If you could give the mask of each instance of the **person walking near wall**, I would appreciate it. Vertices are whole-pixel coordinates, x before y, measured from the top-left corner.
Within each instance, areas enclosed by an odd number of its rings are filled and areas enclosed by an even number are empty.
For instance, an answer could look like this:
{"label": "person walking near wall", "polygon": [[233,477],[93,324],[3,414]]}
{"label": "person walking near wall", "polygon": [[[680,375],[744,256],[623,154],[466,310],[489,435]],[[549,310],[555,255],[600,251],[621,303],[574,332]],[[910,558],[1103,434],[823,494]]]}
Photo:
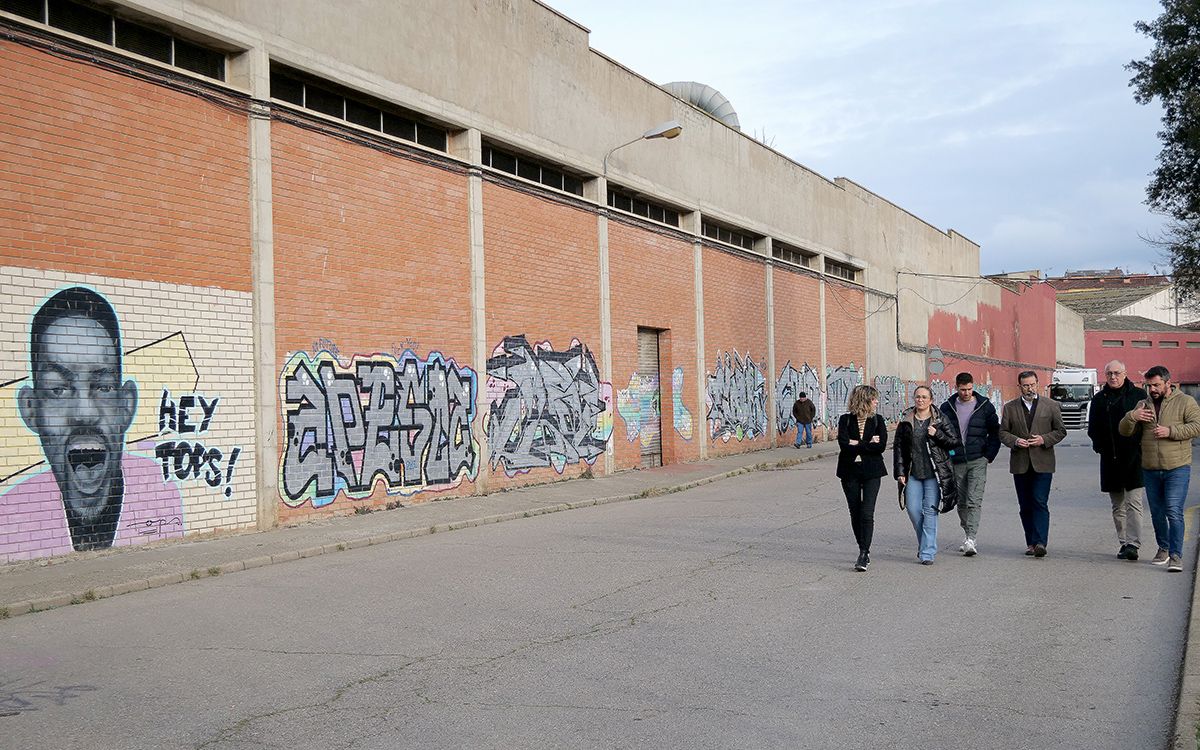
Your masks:
{"label": "person walking near wall", "polygon": [[1145,373],[1144,386],[1149,396],[1121,419],[1119,430],[1121,435],[1131,437],[1140,434],[1145,496],[1148,502],[1159,550],[1151,564],[1167,564],[1169,572],[1181,572],[1184,537],[1183,507],[1189,488],[1192,454],[1192,440],[1200,435],[1200,408],[1194,398],[1171,387],[1169,370],[1162,366],[1154,366]]}
{"label": "person walking near wall", "polygon": [[853,389],[848,401],[848,412],[839,418],[837,437],[840,449],[837,467],[837,475],[841,482],[847,502],[853,532],[859,547],[859,555],[855,565],[856,571],[866,571],[870,563],[869,551],[873,535],[874,511],[882,477],[888,475],[882,457],[887,445],[887,428],[884,419],[875,413],[878,405],[878,392],[873,386],[859,385]]}
{"label": "person walking near wall", "polygon": [[919,561],[925,565],[933,564],[937,549],[937,524],[939,512],[947,512],[956,505],[958,493],[951,456],[961,446],[955,418],[949,418],[933,407],[933,393],[927,386],[918,386],[913,393],[915,405],[904,412],[897,427],[893,447],[893,474],[903,491],[903,503],[917,535]]}
{"label": "person walking near wall", "polygon": [[1001,442],[1010,448],[1010,471],[1013,475],[1027,547],[1025,554],[1041,558],[1046,556],[1050,516],[1048,506],[1052,477],[1055,470],[1055,455],[1053,446],[1065,438],[1066,432],[1058,403],[1051,399],[1040,399],[1038,393],[1038,377],[1034,371],[1024,371],[1017,376],[1022,396],[1006,403],[1003,407],[999,434]]}
{"label": "person walking near wall", "polygon": [[813,438],[813,424],[815,417],[815,404],[807,398],[806,392],[800,392],[792,407],[792,413],[797,423],[797,432],[794,447],[801,448],[803,443],[808,448],[812,448]]}
{"label": "person walking near wall", "polygon": [[963,372],[956,376],[956,392],[940,406],[941,414],[958,425],[962,448],[953,455],[953,471],[958,490],[958,515],[965,539],[958,550],[969,557],[977,554],[977,537],[986,483],[988,465],[996,458],[1001,446],[999,435],[999,420],[994,404],[974,390],[972,373]]}
{"label": "person walking near wall", "polygon": [[1093,449],[1100,457],[1100,489],[1109,495],[1113,520],[1120,547],[1117,558],[1135,561],[1139,558],[1141,524],[1143,513],[1143,478],[1140,433],[1126,437],[1120,434],[1119,425],[1125,415],[1136,408],[1139,402],[1148,398],[1146,392],[1127,379],[1125,364],[1115,359],[1105,366],[1105,385],[1091,400],[1089,408],[1088,433]]}

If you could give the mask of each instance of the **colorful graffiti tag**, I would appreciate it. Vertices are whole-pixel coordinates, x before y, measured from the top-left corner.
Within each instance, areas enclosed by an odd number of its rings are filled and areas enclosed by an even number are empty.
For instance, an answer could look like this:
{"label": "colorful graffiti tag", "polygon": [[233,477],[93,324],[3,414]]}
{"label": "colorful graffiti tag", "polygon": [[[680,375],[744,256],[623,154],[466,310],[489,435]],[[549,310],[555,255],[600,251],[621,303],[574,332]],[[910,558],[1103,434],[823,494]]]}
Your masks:
{"label": "colorful graffiti tag", "polygon": [[611,383],[602,381],[592,352],[576,338],[565,351],[555,351],[548,341],[531,346],[524,335],[507,336],[495,349],[487,364],[487,395],[489,406],[484,422],[493,470],[501,466],[509,476],[543,467],[551,467],[561,475],[567,465],[582,461],[590,465],[603,454],[613,427],[613,396]]}
{"label": "colorful graffiti tag", "polygon": [[310,501],[315,508],[328,505],[341,493],[354,500],[370,496],[378,485],[388,494],[411,494],[425,489],[447,489],[476,474],[478,450],[471,436],[477,381],[474,371],[432,352],[424,361],[411,352],[354,357],[345,365],[331,352],[323,351],[311,356],[306,352],[292,353],[283,369],[280,382],[286,440],[282,456],[280,485],[284,503],[294,507]]}
{"label": "colorful graffiti tag", "polygon": [[686,407],[683,402],[684,370],[682,366],[674,368],[672,375],[673,424],[676,431],[684,440],[691,440],[693,433],[693,418],[691,412]]}
{"label": "colorful graffiti tag", "polygon": [[739,440],[752,440],[766,433],[768,420],[766,406],[765,378],[760,368],[748,354],[743,358],[735,352],[718,353],[713,372],[707,374],[706,390],[707,420],[711,437],[725,441],[735,438]]}
{"label": "colorful graffiti tag", "polygon": [[640,439],[642,447],[650,446],[660,439],[661,425],[660,383],[657,376],[634,373],[630,379],[628,388],[617,391],[617,411],[625,422],[627,440],[631,442]]}

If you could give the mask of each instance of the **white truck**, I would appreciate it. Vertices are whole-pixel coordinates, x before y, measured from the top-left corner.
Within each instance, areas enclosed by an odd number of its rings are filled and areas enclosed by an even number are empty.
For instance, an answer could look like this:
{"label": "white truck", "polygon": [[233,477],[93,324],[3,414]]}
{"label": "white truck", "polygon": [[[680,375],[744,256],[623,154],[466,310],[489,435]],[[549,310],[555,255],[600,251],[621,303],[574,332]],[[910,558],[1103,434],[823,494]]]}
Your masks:
{"label": "white truck", "polygon": [[1049,391],[1049,397],[1060,403],[1064,426],[1068,429],[1086,429],[1088,420],[1090,401],[1097,391],[1098,384],[1096,368],[1062,368],[1054,371]]}

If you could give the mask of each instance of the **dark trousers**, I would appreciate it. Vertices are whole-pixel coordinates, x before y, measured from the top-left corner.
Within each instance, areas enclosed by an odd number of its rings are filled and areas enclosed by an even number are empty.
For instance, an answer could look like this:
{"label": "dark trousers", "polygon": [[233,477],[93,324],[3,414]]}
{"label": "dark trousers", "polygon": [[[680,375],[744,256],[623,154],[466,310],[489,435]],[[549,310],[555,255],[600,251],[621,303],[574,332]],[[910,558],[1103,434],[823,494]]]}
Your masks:
{"label": "dark trousers", "polygon": [[1048,502],[1053,473],[1037,473],[1031,469],[1024,473],[1013,475],[1020,511],[1020,518],[1023,526],[1027,546],[1047,544],[1050,518]]}
{"label": "dark trousers", "polygon": [[841,482],[846,497],[854,535],[861,551],[869,551],[873,535],[875,506],[881,482],[880,478],[863,479],[855,478],[843,478]]}

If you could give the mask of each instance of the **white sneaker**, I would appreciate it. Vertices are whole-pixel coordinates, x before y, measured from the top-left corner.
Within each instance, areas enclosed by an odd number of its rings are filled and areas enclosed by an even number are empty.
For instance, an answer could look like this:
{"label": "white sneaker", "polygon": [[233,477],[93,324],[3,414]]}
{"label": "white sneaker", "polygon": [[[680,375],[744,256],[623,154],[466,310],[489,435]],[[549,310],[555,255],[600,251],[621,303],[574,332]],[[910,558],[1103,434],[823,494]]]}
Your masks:
{"label": "white sneaker", "polygon": [[977,549],[975,539],[966,539],[962,549],[965,556],[969,557],[977,554]]}
{"label": "white sneaker", "polygon": [[967,539],[961,544],[960,545],[958,549],[959,552],[965,552],[965,551],[967,547],[967,543],[971,540]]}

